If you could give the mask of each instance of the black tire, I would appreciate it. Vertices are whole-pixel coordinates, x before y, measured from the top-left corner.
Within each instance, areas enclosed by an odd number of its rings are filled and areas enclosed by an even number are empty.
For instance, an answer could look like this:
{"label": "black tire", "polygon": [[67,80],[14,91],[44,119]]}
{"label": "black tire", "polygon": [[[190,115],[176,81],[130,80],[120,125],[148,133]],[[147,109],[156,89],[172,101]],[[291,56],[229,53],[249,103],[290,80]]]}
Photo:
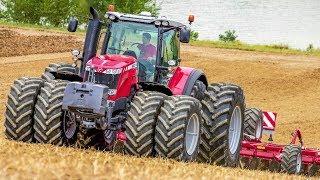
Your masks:
{"label": "black tire", "polygon": [[203,99],[205,95],[204,95],[206,90],[206,86],[202,81],[198,80],[197,80],[194,85],[191,92],[190,96],[195,98],[199,100],[199,101],[203,101],[201,100]]}
{"label": "black tire", "polygon": [[[195,161],[197,158],[199,145],[200,141],[201,127],[202,122],[201,117],[201,103],[196,99],[192,97],[188,96],[171,96],[166,99],[158,117],[158,120],[156,126],[155,143],[155,149],[158,156],[166,158],[170,158],[175,159],[181,161]],[[188,141],[187,130],[188,132],[189,122],[191,126],[194,125],[194,129],[196,136],[190,141]],[[188,149],[188,142],[193,144]],[[194,123],[192,125],[192,119]]]}
{"label": "black tire", "polygon": [[269,167],[269,171],[274,172],[280,172],[281,170],[281,163],[277,162],[279,161],[273,160],[271,162],[270,160]]}
{"label": "black tire", "polygon": [[128,113],[128,117],[125,123],[125,129],[126,129],[125,133],[127,137],[127,140],[124,145],[124,153],[137,156],[150,156],[154,154],[154,140],[155,128],[158,114],[165,98],[167,96],[158,92],[150,92],[146,91],[144,92],[140,92],[135,95],[131,103],[131,107]]}
{"label": "black tire", "polygon": [[260,109],[254,108],[247,108],[244,113],[245,113],[244,126],[244,139],[248,140],[255,139],[255,138],[260,139],[262,136],[262,132],[263,128],[262,127],[263,117],[263,113]]}
{"label": "black tire", "polygon": [[45,80],[48,81],[54,80],[56,79],[54,75],[54,73],[58,73],[73,74],[77,74],[79,72],[79,68],[78,67],[74,67],[72,64],[62,63],[51,63],[53,64],[49,64],[49,66],[45,68],[45,72],[43,73],[41,77]]}
{"label": "black tire", "polygon": [[301,147],[294,145],[288,145],[286,146],[285,146],[282,152],[281,161],[281,167],[282,171],[287,173],[290,174],[300,174],[302,171],[302,162]]}
{"label": "black tire", "polygon": [[319,172],[320,166],[315,164],[311,165],[310,166],[307,173],[308,176],[315,176],[319,174]]}
{"label": "black tire", "polygon": [[38,100],[35,106],[35,110],[34,119],[35,120],[34,127],[35,132],[34,136],[37,142],[42,143],[47,143],[55,145],[62,145],[65,141],[62,124],[63,111],[62,110],[62,102],[64,94],[64,91],[68,82],[59,80],[52,80],[52,81],[44,83],[44,87],[41,88],[41,92],[38,96]]}
{"label": "black tire", "polygon": [[40,89],[43,84],[43,80],[38,78],[32,78],[24,77],[16,80],[14,82],[9,93],[8,98],[7,105],[6,103],[5,120],[4,124],[5,126],[5,134],[8,139],[19,141],[28,142],[33,142],[33,127],[34,119],[33,121],[34,108],[38,93]]}
{"label": "black tire", "polygon": [[[241,147],[241,143],[243,134],[244,113],[245,105],[245,100],[242,89],[238,86],[231,84],[222,84],[213,84],[209,86],[204,98],[202,101],[203,111],[203,121],[201,140],[199,155],[199,162],[205,162],[212,163],[223,166],[229,166],[234,167],[238,165],[240,151]],[[241,134],[235,139],[239,139],[239,142],[236,142],[237,146],[233,149],[233,153],[229,147],[229,128],[231,120],[231,117],[235,109],[238,112],[241,122],[238,122],[239,125],[238,130]]]}
{"label": "black tire", "polygon": [[246,157],[240,157],[239,160],[239,165],[238,166],[243,169],[248,169],[250,165],[251,159]]}
{"label": "black tire", "polygon": [[269,160],[260,159],[255,157],[254,158],[240,157],[239,164],[239,165],[242,169],[259,170],[268,170],[269,168],[270,163]]}

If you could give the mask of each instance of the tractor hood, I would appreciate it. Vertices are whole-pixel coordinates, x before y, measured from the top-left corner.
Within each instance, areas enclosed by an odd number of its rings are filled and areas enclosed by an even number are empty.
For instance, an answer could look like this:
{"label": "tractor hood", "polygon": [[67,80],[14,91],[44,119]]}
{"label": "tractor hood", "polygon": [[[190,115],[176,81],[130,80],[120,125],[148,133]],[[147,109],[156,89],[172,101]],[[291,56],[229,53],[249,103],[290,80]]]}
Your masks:
{"label": "tractor hood", "polygon": [[105,70],[112,69],[122,70],[124,68],[136,62],[136,59],[130,56],[118,55],[111,55],[107,54],[107,55],[98,56],[94,57],[87,62],[87,67],[89,67],[95,69],[96,72],[100,72],[101,73],[105,71]]}

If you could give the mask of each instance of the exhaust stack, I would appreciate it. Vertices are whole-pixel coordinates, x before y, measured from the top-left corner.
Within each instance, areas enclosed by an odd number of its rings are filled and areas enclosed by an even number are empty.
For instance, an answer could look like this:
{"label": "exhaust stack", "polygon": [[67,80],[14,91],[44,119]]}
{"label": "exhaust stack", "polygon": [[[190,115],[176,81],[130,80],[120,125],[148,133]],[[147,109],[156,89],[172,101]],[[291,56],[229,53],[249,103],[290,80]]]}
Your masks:
{"label": "exhaust stack", "polygon": [[97,47],[100,34],[102,25],[102,22],[100,21],[98,12],[92,7],[90,7],[90,13],[92,16],[92,17],[89,21],[87,29],[84,47],[83,52],[83,61],[81,65],[81,75],[83,75],[85,68],[87,62],[96,55],[97,51]]}

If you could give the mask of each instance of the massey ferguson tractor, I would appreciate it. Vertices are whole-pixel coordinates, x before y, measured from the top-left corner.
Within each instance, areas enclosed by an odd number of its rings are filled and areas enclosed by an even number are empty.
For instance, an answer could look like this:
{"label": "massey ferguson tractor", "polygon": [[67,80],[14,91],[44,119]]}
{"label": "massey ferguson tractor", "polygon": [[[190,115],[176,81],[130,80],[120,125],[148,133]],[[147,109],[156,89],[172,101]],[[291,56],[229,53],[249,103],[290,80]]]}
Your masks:
{"label": "massey ferguson tractor", "polygon": [[[180,43],[188,43],[190,38],[190,29],[186,25],[164,18],[154,17],[149,13],[144,12],[138,15],[124,14],[113,11],[113,6],[109,6],[109,10],[103,18],[99,17],[98,13],[95,9],[90,8],[91,17],[88,24],[82,56],[78,50],[73,51],[75,63],[71,64],[63,63],[51,64],[46,68],[42,78],[35,78],[25,77],[15,80],[11,88],[6,106],[5,119],[5,134],[8,139],[26,142],[45,143],[56,145],[69,145],[84,148],[92,147],[112,151],[117,143],[123,143],[123,153],[139,156],[172,158],[183,161],[197,161],[213,163],[225,166],[236,166],[238,163],[243,131],[245,105],[243,91],[239,86],[224,83],[208,84],[205,74],[199,70],[187,67],[180,67]],[[67,29],[71,32],[76,31],[79,22],[72,18]],[[189,20],[191,24],[195,18],[190,15]]]}

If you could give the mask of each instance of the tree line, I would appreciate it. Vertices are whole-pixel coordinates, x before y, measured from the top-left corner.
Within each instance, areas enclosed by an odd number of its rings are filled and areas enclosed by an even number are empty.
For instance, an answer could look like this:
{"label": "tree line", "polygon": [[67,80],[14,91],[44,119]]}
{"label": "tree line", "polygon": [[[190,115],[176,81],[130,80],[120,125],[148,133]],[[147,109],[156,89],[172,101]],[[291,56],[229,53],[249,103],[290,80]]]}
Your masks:
{"label": "tree line", "polygon": [[153,14],[157,14],[159,8],[156,3],[156,0],[0,0],[0,7],[1,9],[0,14],[0,18],[4,19],[7,21],[19,22],[23,23],[38,24],[52,26],[65,26],[67,23],[70,17],[75,17],[79,19],[80,23],[85,23],[89,15],[89,7],[93,7],[97,9],[102,17],[107,10],[109,4],[115,5],[117,11],[125,13],[138,13],[142,11],[148,11]]}

